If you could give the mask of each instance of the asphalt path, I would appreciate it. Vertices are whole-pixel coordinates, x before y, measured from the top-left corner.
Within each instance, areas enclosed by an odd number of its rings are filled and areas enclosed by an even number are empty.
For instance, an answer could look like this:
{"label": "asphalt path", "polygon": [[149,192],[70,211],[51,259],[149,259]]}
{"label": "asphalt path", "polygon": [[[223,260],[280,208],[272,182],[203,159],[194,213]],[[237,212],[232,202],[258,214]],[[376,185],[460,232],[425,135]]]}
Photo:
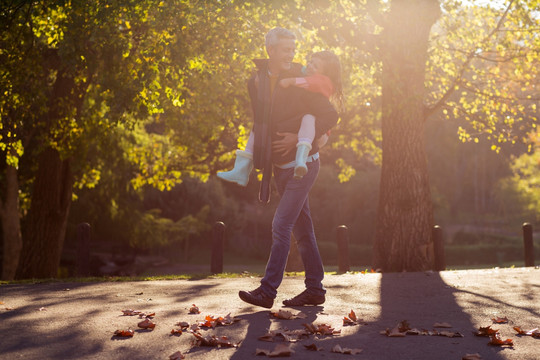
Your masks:
{"label": "asphalt path", "polygon": [[[264,355],[256,356],[257,349],[272,350],[278,345],[286,345],[292,350],[291,359],[393,359],[406,360],[461,359],[467,354],[479,354],[481,359],[498,360],[506,359],[525,360],[540,360],[540,338],[516,334],[515,325],[527,330],[540,327],[540,269],[526,268],[453,271],[418,273],[352,274],[328,275],[324,280],[328,299],[322,306],[295,308],[282,307],[281,301],[303,291],[303,277],[285,277],[273,308],[269,310],[243,303],[237,296],[238,290],[251,290],[258,286],[260,277],[220,279],[81,283],[55,282],[0,285],[0,359],[167,359],[178,350],[188,359],[210,360],[219,359],[265,359]],[[213,347],[197,346],[195,335],[185,330],[182,335],[171,335],[178,322],[187,322],[191,325],[204,322],[206,316],[223,317],[229,314],[239,320],[229,325],[197,330],[205,338],[225,336],[234,347]],[[304,331],[304,324],[327,325],[338,333],[331,335],[310,335],[293,342],[284,342],[282,336],[276,336],[273,343],[258,339],[270,331]],[[498,330],[503,340],[512,339],[513,346],[489,346],[490,338],[473,335],[479,328],[488,326]],[[152,320],[156,325],[153,330],[138,329],[140,317],[123,315],[125,309],[139,310],[146,314],[155,313]],[[404,321],[424,334],[389,337],[384,333]],[[354,355],[331,352],[337,345],[342,348],[361,349],[360,353]],[[301,318],[280,319],[271,314],[286,310]],[[131,329],[135,332],[133,337],[124,338],[113,335],[116,330]],[[343,321],[352,311],[357,315],[357,324],[345,326]],[[464,337],[435,336],[436,332],[459,333]],[[200,309],[199,315],[188,313],[194,304]],[[508,318],[508,323],[494,324],[495,318]],[[306,345],[317,346],[318,351],[307,350]],[[446,328],[434,327],[445,322]]]}

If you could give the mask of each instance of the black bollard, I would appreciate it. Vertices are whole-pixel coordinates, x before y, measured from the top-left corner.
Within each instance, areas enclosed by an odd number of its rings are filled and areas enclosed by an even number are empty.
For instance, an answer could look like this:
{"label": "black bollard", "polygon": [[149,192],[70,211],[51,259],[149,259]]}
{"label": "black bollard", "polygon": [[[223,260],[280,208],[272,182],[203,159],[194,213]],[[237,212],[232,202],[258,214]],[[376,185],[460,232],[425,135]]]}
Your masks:
{"label": "black bollard", "polygon": [[77,262],[76,260],[77,267],[76,272],[77,276],[89,276],[90,270],[90,250],[91,230],[91,226],[87,223],[81,223],[77,225]]}
{"label": "black bollard", "polygon": [[336,230],[336,238],[338,253],[338,273],[344,273],[350,270],[349,251],[349,247],[348,228],[344,225],[339,225]]}
{"label": "black bollard", "polygon": [[524,223],[522,227],[523,231],[524,248],[525,266],[530,267],[535,266],[534,255],[533,233],[533,229],[531,223]]}
{"label": "black bollard", "polygon": [[211,256],[211,273],[215,274],[223,272],[223,259],[224,243],[225,223],[219,221],[214,224],[213,231],[213,242]]}
{"label": "black bollard", "polygon": [[432,232],[434,251],[434,271],[442,271],[446,269],[445,258],[444,243],[442,233],[442,229],[437,224],[433,228]]}

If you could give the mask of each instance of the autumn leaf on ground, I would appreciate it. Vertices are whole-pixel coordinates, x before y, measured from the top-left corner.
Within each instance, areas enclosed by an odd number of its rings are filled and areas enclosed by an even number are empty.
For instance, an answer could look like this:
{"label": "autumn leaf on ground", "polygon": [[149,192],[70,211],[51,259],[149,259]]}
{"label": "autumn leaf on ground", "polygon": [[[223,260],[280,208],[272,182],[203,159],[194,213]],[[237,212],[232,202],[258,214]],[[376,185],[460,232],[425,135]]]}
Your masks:
{"label": "autumn leaf on ground", "polygon": [[513,329],[520,335],[524,335],[529,336],[536,337],[540,338],[540,330],[537,328],[526,331],[522,330],[521,327],[517,326],[514,326]]}
{"label": "autumn leaf on ground", "polygon": [[265,349],[261,349],[257,348],[256,351],[255,355],[265,355],[269,357],[286,357],[291,356],[294,352],[295,351],[291,349],[289,345],[285,344],[277,344],[273,350],[272,351]]}
{"label": "autumn leaf on ground", "polygon": [[193,303],[191,308],[190,306],[189,313],[192,314],[200,314],[200,311],[198,307],[194,304]]}
{"label": "autumn leaf on ground", "polygon": [[147,314],[145,313],[140,313],[139,316],[141,318],[146,318],[151,319],[155,316],[155,312]]}
{"label": "autumn leaf on ground", "polygon": [[467,354],[462,357],[462,360],[481,360],[482,358],[480,354],[478,353],[474,353],[476,354]]}
{"label": "autumn leaf on ground", "polygon": [[150,319],[146,318],[146,319],[138,323],[138,327],[144,329],[152,329],[152,331],[155,327],[155,323],[153,323]]}
{"label": "autumn leaf on ground", "polygon": [[512,339],[508,339],[504,340],[501,338],[499,333],[497,332],[491,336],[489,344],[492,345],[498,346],[502,346],[506,345],[513,346],[513,341]]}
{"label": "autumn leaf on ground", "polygon": [[185,359],[185,356],[179,351],[176,352],[169,356],[169,360],[180,360]]}
{"label": "autumn leaf on ground", "polygon": [[132,316],[141,314],[142,312],[138,310],[128,309],[124,310],[122,310],[123,314],[123,315],[128,316]]}
{"label": "autumn leaf on ground", "polygon": [[308,350],[313,351],[322,351],[323,349],[323,347],[319,347],[314,343],[306,345],[303,346]]}
{"label": "autumn leaf on ground", "polygon": [[[405,320],[403,320],[403,321],[397,324],[394,328],[390,329],[386,329],[386,331],[380,333],[388,335],[390,337],[402,337],[406,336],[407,332],[411,330],[409,323]],[[414,332],[411,334],[415,334]]]}
{"label": "autumn leaf on ground", "polygon": [[343,348],[338,344],[337,344],[332,348],[331,352],[336,353],[348,354],[355,355],[360,353],[364,350],[360,349]]}
{"label": "autumn leaf on ground", "polygon": [[197,346],[220,347],[238,347],[238,343],[234,344],[229,341],[228,337],[224,336],[220,336],[210,335],[204,336],[197,332],[192,332],[192,333],[196,339],[194,340],[193,344]]}
{"label": "autumn leaf on ground", "polygon": [[473,332],[474,335],[477,336],[484,336],[489,337],[497,333],[498,333],[499,330],[497,329],[492,329],[491,326],[486,326],[488,327],[480,327],[477,332]]}
{"label": "autumn leaf on ground", "polygon": [[299,341],[302,337],[309,337],[310,333],[309,331],[299,329],[295,330],[283,330],[279,329],[277,330],[273,330],[258,338],[260,341],[274,342],[277,338],[286,342],[295,342]]}
{"label": "autumn leaf on ground", "polygon": [[349,316],[345,316],[343,320],[343,324],[344,326],[353,325],[357,325],[362,323],[363,321],[362,319],[358,319],[354,311],[352,309],[351,312],[347,315]]}
{"label": "autumn leaf on ground", "polygon": [[126,330],[116,330],[114,333],[115,336],[122,337],[133,337],[134,333],[134,331],[130,329]]}
{"label": "autumn leaf on ground", "polygon": [[183,331],[180,329],[172,329],[171,332],[172,335],[182,335]]}
{"label": "autumn leaf on ground", "polygon": [[277,318],[282,319],[288,320],[293,319],[303,319],[307,317],[306,313],[301,312],[294,314],[290,311],[281,309],[277,312],[270,312],[271,315]]}
{"label": "autumn leaf on ground", "polygon": [[219,325],[224,326],[232,325],[236,322],[240,321],[241,319],[235,317],[231,317],[230,314],[229,314],[224,317],[215,317],[208,315],[205,317],[205,321],[197,323],[201,327],[214,328]]}
{"label": "autumn leaf on ground", "polygon": [[492,318],[492,321],[495,323],[500,324],[504,324],[509,322],[507,321],[509,321],[507,317],[502,318],[500,317],[495,317],[497,318]]}
{"label": "autumn leaf on ground", "polygon": [[327,324],[317,324],[319,325],[311,324],[303,324],[303,325],[309,332],[313,334],[326,335],[337,335],[341,334],[341,330],[336,330],[329,325]]}
{"label": "autumn leaf on ground", "polygon": [[185,329],[189,328],[189,323],[185,322],[179,322],[175,324],[175,326],[179,326],[182,330],[187,330]]}
{"label": "autumn leaf on ground", "polygon": [[437,333],[439,334],[437,335],[441,336],[450,337],[450,338],[457,337],[464,337],[463,335],[458,332],[442,331]]}

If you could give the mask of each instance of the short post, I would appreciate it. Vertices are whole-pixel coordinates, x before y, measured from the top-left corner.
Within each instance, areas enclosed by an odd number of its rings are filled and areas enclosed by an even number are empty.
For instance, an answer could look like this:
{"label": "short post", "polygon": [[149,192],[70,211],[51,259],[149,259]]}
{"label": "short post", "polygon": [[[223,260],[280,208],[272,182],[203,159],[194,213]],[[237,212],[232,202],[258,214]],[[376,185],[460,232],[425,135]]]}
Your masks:
{"label": "short post", "polygon": [[344,273],[350,270],[349,251],[349,245],[348,228],[344,225],[339,225],[336,230],[336,238],[338,254],[338,273]]}
{"label": "short post", "polygon": [[77,239],[76,268],[76,272],[77,276],[89,276],[90,270],[90,250],[91,230],[91,226],[87,223],[81,223],[77,225]]}
{"label": "short post", "polygon": [[530,267],[535,266],[534,255],[533,233],[533,229],[531,223],[524,223],[522,227],[523,231],[524,249],[525,267]]}
{"label": "short post", "polygon": [[223,261],[224,241],[225,225],[222,221],[218,221],[214,224],[213,231],[213,240],[211,256],[211,273],[215,274],[223,272]]}
{"label": "short post", "polygon": [[437,224],[433,228],[432,233],[434,249],[434,271],[442,271],[446,269],[445,258],[444,243],[442,233],[442,229]]}

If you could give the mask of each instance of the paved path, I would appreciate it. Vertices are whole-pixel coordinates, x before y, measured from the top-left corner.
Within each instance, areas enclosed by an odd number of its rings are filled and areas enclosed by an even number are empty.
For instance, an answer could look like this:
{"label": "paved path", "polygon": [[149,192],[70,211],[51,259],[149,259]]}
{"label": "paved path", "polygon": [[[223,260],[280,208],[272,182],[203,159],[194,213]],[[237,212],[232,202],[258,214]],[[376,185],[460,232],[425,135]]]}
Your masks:
{"label": "paved path", "polygon": [[[257,340],[270,329],[303,329],[303,323],[326,323],[341,331],[341,335],[312,337],[292,344],[292,359],[393,359],[406,360],[461,359],[465,354],[478,353],[485,359],[493,360],[512,359],[527,360],[540,359],[540,339],[527,336],[517,336],[512,328],[516,325],[528,330],[540,326],[540,270],[531,268],[454,271],[434,273],[350,274],[326,276],[324,283],[328,290],[327,301],[323,306],[289,309],[295,313],[301,310],[308,316],[304,319],[284,320],[272,318],[268,310],[244,304],[237,296],[238,289],[254,289],[260,278],[219,279],[134,282],[67,283],[63,282],[26,285],[0,285],[0,359],[168,359],[171,354],[179,350],[189,359],[265,359],[255,355],[256,348],[273,349],[276,344]],[[242,319],[233,325],[202,331],[206,335],[227,335],[232,342],[241,342],[238,348],[192,347],[193,334],[185,333],[178,337],[169,333],[177,322],[184,321],[192,324],[203,320],[205,315],[223,316],[229,313]],[[403,320],[407,320],[411,326],[420,329],[433,329],[433,323],[447,322],[453,326],[447,330],[462,333],[464,338],[429,336],[388,337],[379,333]],[[473,330],[489,325],[500,330],[502,338],[513,338],[514,347],[497,347],[488,345],[489,338],[472,336]],[[301,291],[303,286],[302,277],[286,277],[283,282],[273,311],[281,310],[281,301]],[[138,317],[122,315],[121,310],[129,308],[155,313],[156,328],[152,331],[137,329]],[[362,353],[355,355],[336,354],[330,351],[337,343],[342,347],[363,349]],[[362,325],[343,326],[343,319],[352,309],[363,321]],[[119,339],[112,335],[116,329],[135,329],[133,338]],[[493,325],[491,319],[498,316],[509,318],[509,324]],[[303,346],[313,342],[324,349],[320,351],[310,352]],[[193,303],[200,308],[201,314],[191,315],[187,312]]]}

